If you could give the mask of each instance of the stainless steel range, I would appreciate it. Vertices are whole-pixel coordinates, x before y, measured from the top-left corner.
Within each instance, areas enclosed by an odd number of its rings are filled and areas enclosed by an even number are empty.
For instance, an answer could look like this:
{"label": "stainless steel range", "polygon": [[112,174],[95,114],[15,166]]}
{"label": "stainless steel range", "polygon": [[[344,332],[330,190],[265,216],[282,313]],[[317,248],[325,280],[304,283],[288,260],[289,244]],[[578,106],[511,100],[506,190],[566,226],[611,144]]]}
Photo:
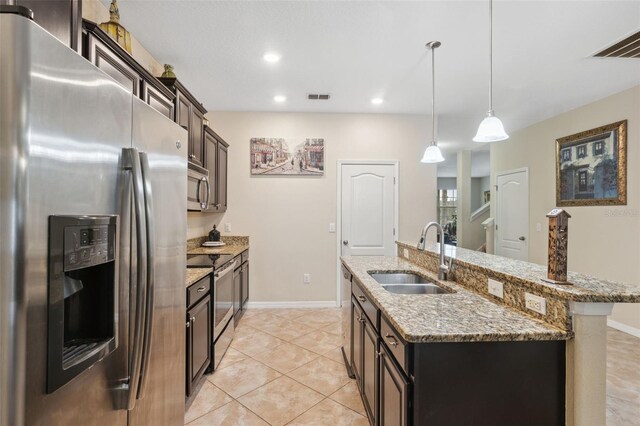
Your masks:
{"label": "stainless steel range", "polygon": [[212,325],[213,333],[212,358],[214,361],[208,371],[214,370],[219,364],[233,338],[235,326],[233,315],[234,297],[235,295],[234,290],[233,273],[237,263],[232,255],[191,255],[187,257],[187,267],[214,267],[212,294],[213,306]]}

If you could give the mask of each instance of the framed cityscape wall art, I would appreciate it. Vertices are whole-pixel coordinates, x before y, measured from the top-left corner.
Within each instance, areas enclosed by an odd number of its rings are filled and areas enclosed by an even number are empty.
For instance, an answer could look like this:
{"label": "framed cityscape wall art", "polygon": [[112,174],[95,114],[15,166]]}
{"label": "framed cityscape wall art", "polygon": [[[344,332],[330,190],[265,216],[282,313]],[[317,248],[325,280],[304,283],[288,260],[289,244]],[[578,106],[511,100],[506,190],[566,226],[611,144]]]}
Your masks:
{"label": "framed cityscape wall art", "polygon": [[561,138],[556,140],[556,206],[592,206],[627,205],[627,161],[626,157],[627,129],[627,121],[624,120]]}
{"label": "framed cityscape wall art", "polygon": [[324,138],[309,138],[298,140],[279,138],[250,138],[250,161],[251,175],[267,175],[320,176],[324,175]]}

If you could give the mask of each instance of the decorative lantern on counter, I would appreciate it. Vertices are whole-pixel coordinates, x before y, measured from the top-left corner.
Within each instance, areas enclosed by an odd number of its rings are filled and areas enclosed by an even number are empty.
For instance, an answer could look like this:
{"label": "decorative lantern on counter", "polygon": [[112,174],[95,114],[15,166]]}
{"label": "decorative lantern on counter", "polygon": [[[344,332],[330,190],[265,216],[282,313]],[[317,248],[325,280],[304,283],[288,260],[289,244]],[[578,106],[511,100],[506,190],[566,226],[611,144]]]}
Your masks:
{"label": "decorative lantern on counter", "polygon": [[120,19],[119,11],[117,3],[117,0],[112,0],[109,10],[110,18],[108,22],[101,23],[99,27],[104,31],[120,45],[130,54],[132,54],[130,33],[119,23]]}
{"label": "decorative lantern on counter", "polygon": [[567,279],[568,240],[568,220],[571,216],[563,209],[553,209],[546,215],[549,219],[548,256],[548,275],[545,281],[556,284],[568,284]]}

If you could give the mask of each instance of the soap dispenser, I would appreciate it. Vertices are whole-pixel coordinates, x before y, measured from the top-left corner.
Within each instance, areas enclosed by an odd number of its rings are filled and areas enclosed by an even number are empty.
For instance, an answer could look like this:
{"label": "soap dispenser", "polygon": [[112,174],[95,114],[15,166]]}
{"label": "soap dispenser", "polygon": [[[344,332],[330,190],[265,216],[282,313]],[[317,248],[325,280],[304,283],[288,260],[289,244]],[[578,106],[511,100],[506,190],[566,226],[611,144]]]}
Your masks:
{"label": "soap dispenser", "polygon": [[212,230],[209,232],[208,237],[209,241],[220,241],[220,236],[221,236],[220,232],[216,229],[216,225],[214,225]]}

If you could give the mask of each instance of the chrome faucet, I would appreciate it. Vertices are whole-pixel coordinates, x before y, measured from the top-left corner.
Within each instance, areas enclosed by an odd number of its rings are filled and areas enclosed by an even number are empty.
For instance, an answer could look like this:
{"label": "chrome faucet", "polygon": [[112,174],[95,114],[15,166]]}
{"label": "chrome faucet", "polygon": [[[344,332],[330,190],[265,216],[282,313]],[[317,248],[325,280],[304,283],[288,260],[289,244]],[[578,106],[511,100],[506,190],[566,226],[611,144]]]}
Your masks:
{"label": "chrome faucet", "polygon": [[417,250],[424,250],[426,242],[426,235],[428,231],[432,226],[436,227],[437,233],[440,238],[440,255],[438,273],[438,280],[447,280],[447,274],[451,271],[452,267],[452,262],[453,258],[451,256],[447,265],[445,261],[445,256],[444,231],[442,227],[439,223],[435,222],[429,222],[424,228],[421,234],[420,240],[417,246]]}

